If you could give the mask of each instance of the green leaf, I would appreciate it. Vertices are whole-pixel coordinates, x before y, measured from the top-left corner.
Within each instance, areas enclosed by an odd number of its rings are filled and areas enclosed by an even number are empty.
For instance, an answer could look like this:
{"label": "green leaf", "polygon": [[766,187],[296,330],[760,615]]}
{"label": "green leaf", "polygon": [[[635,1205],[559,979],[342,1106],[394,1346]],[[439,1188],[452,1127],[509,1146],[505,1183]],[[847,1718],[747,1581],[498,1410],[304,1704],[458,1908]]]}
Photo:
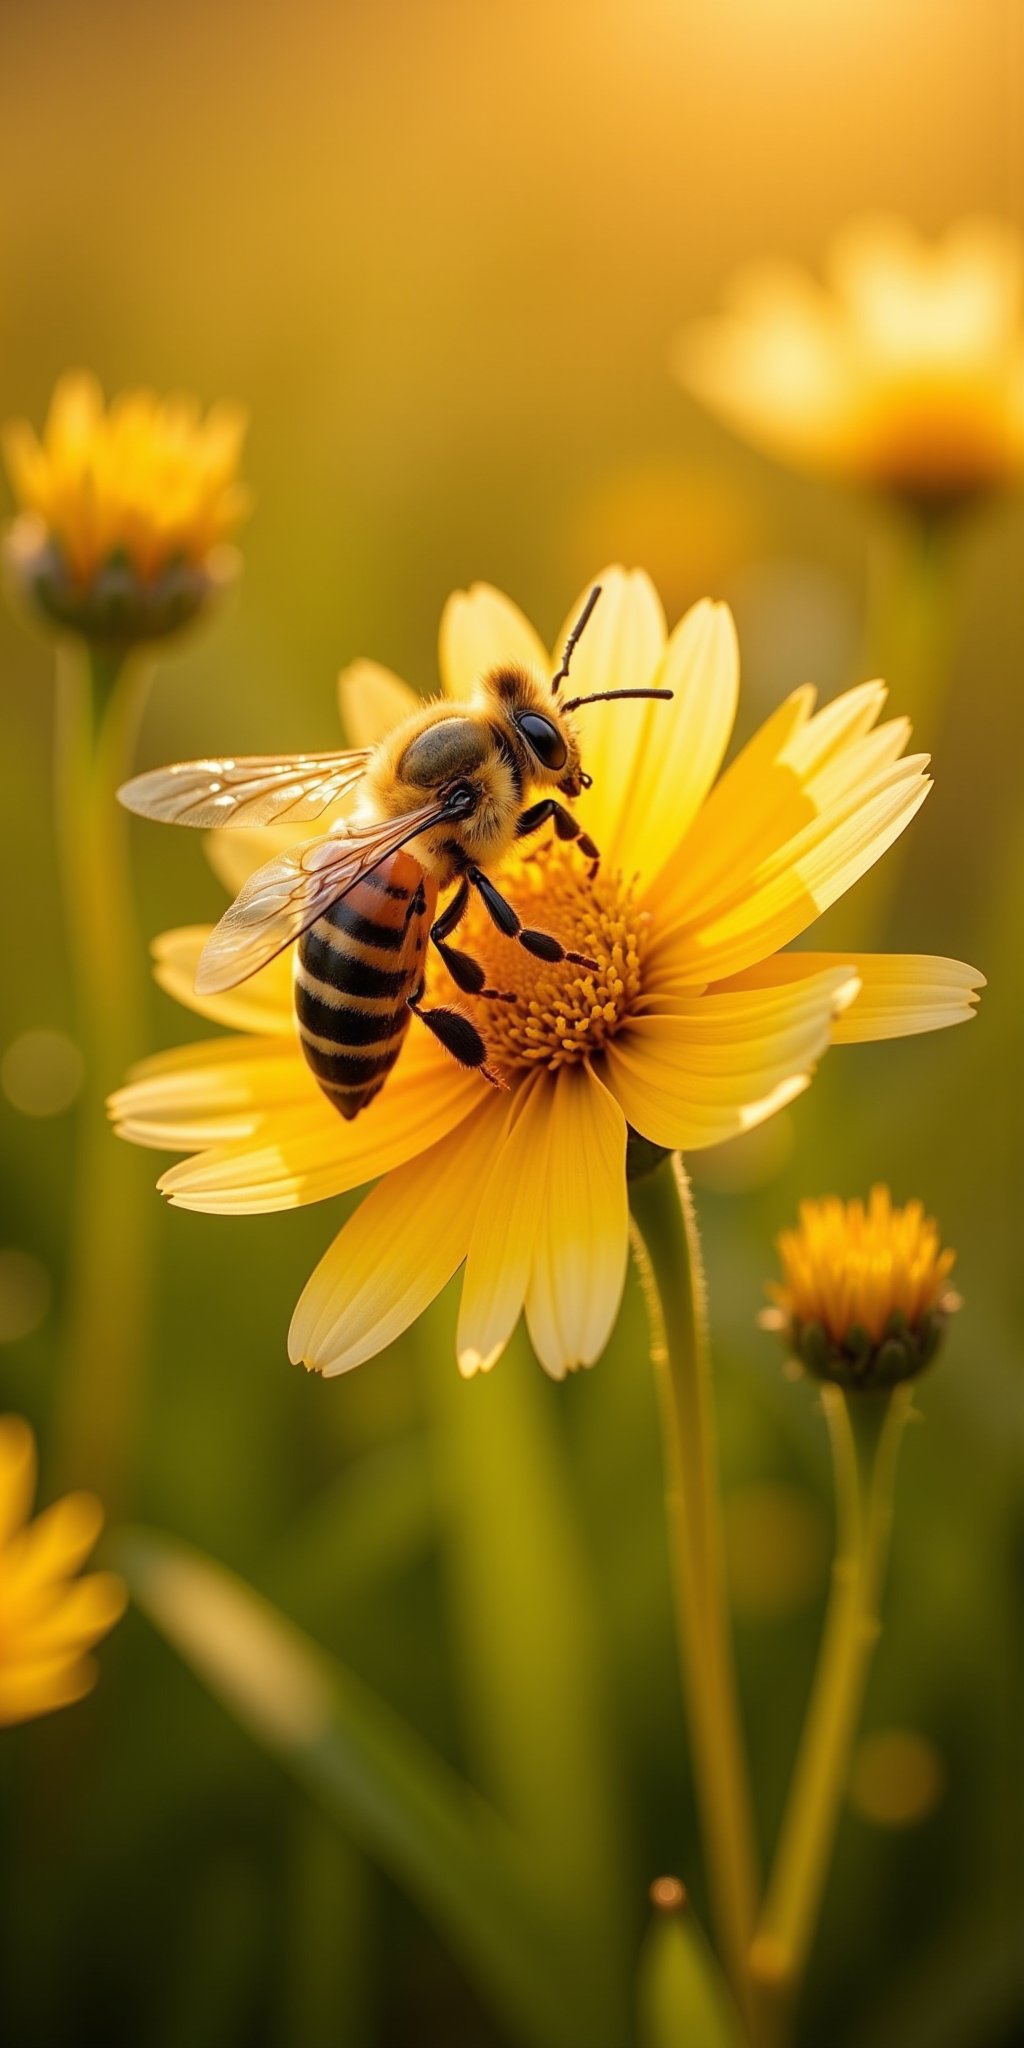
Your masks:
{"label": "green leaf", "polygon": [[239,1578],[212,1560],[157,1532],[137,1529],[122,1533],[108,1548],[140,1606],[222,1704],[407,1892],[442,1935],[481,1994],[513,2036],[535,2048],[565,2048],[566,2041],[598,2038],[582,2008],[588,2001],[587,1986],[570,1981],[563,1963],[562,1929],[536,1897],[522,1851],[496,1815],[381,1701]]}
{"label": "green leaf", "polygon": [[638,1994],[640,2048],[743,2048],[744,2034],[722,1972],[679,1886],[678,1900],[657,1911],[647,1934],[639,1965]]}

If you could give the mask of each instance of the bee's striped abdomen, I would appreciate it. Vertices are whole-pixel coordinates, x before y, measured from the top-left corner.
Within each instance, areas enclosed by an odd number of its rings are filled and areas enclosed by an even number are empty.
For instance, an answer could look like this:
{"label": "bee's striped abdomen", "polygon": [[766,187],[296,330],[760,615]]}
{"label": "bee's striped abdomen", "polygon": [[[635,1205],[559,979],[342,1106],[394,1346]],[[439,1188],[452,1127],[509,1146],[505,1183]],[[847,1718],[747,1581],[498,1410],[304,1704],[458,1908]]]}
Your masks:
{"label": "bee's striped abdomen", "polygon": [[436,901],[436,887],[412,857],[400,851],[373,870],[336,902],[298,941],[295,987],[296,1016],[303,1053],[322,1090],[345,1118],[353,1118],[378,1092],[398,1056],[409,1020],[408,999],[422,982],[429,927]]}

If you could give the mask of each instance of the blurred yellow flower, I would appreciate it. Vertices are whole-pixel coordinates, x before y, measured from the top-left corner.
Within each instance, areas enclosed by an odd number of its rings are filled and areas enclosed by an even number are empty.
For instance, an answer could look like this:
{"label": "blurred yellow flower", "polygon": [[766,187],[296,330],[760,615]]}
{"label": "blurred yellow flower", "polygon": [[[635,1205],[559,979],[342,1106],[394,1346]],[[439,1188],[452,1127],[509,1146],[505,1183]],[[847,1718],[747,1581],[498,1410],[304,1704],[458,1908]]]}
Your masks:
{"label": "blurred yellow flower", "polygon": [[236,478],[247,418],[240,408],[222,402],[201,418],[198,402],[184,395],[162,399],[147,391],[123,393],[106,408],[96,379],[74,372],[57,383],[41,441],[26,420],[10,423],[3,434],[7,467],[21,511],[9,536],[8,553],[18,583],[51,621],[93,638],[118,642],[160,636],[182,625],[233,571],[234,556],[225,546],[247,509],[247,494]]}
{"label": "blurred yellow flower", "polygon": [[680,380],[697,398],[756,446],[798,468],[874,485],[916,501],[941,505],[1010,483],[1024,472],[1024,240],[1007,222],[965,220],[939,241],[924,242],[900,219],[870,218],[850,224],[830,246],[826,289],[794,265],[770,262],[747,266],[732,279],[727,312],[688,324],[673,344],[673,363]]}
{"label": "blurred yellow flower", "polygon": [[[292,1009],[292,963],[284,955],[227,995],[196,996],[192,982],[207,928],[178,930],[157,943],[157,980],[183,1003],[245,1034],[171,1052],[144,1063],[111,1104],[120,1133],[139,1143],[193,1154],[160,1180],[170,1202],[199,1211],[251,1214],[316,1201],[379,1179],[309,1280],[291,1324],[292,1359],[335,1374],[375,1354],[407,1328],[465,1260],[457,1348],[463,1373],[488,1368],[502,1351],[523,1309],[539,1360],[556,1378],[600,1355],[619,1309],[628,1253],[626,1158],[630,1129],[654,1148],[693,1150],[744,1132],[800,1093],[828,1043],[882,1038],[953,1024],[969,1015],[980,978],[966,965],[929,957],[780,952],[881,855],[917,811],[928,789],[923,756],[902,757],[907,721],[877,725],[885,687],[867,683],[815,713],[813,689],[796,690],[719,777],[738,699],[738,648],[729,610],[704,601],[669,634],[656,592],[644,574],[612,569],[600,577],[604,595],[574,657],[573,686],[581,695],[626,686],[671,688],[672,703],[599,703],[588,713],[583,760],[594,781],[576,809],[603,856],[595,880],[580,852],[553,837],[511,857],[496,878],[525,921],[539,915],[563,942],[597,962],[595,969],[529,958],[474,912],[459,938],[516,1006],[465,997],[508,1092],[493,1091],[413,1026],[385,1089],[351,1124],[343,1122],[320,1091],[300,1051]],[[557,663],[522,614],[500,593],[480,585],[449,600],[441,625],[440,666],[446,692],[464,700],[489,668],[517,661],[548,677]],[[369,745],[419,701],[395,676],[362,662],[341,679],[350,739]],[[232,832],[212,841],[214,864],[233,891],[268,854],[268,835]],[[435,988],[454,993],[437,964]]]}
{"label": "blurred yellow flower", "polygon": [[29,1522],[36,1484],[36,1457],[32,1431],[20,1417],[0,1417],[0,1725],[36,1717],[85,1696],[96,1682],[97,1668],[87,1652],[121,1617],[127,1600],[120,1580],[106,1571],[73,1577],[98,1539],[103,1512],[93,1496],[81,1492],[66,1497]]}
{"label": "blurred yellow flower", "polygon": [[938,1228],[916,1200],[894,1209],[888,1187],[874,1186],[867,1203],[829,1198],[801,1203],[798,1229],[781,1232],[778,1243],[784,1278],[767,1289],[777,1305],[762,1318],[768,1327],[779,1329],[797,1357],[818,1375],[848,1385],[890,1386],[917,1373],[934,1357],[948,1316],[960,1303],[946,1284],[956,1255],[942,1246]]}

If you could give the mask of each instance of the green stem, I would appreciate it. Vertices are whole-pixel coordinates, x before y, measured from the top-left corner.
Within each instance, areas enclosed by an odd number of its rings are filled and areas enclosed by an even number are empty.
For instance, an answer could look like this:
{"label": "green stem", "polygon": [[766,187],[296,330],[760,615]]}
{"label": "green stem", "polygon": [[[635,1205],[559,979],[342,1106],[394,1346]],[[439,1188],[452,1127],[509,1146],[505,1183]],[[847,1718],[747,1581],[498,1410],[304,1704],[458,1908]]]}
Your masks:
{"label": "green stem", "polygon": [[837,1510],[837,1541],[830,1598],[819,1661],[752,1959],[755,1976],[764,1984],[776,2008],[779,2039],[783,2038],[805,1968],[819,1913],[874,1648],[880,1632],[880,1604],[890,1543],[896,1468],[902,1435],[911,1408],[912,1390],[904,1384],[888,1395],[855,1394],[849,1403],[841,1388],[828,1384],[821,1390],[833,1456]]}
{"label": "green stem", "polygon": [[747,1961],[757,1910],[758,1879],[754,1830],[727,1604],[703,1265],[689,1184],[677,1157],[631,1184],[635,1251],[647,1296],[651,1327],[651,1346],[663,1436],[668,1520],[678,1637],[714,1920],[721,1951],[738,2004],[753,2024]]}
{"label": "green stem", "polygon": [[137,1419],[138,1382],[145,1345],[149,1271],[149,1212],[139,1162],[111,1136],[104,1109],[105,1097],[143,1047],[142,996],[138,972],[139,947],[131,898],[127,822],[116,802],[116,788],[129,772],[147,682],[137,657],[116,661],[76,644],[61,646],[58,662],[55,779],[56,823],[66,937],[73,975],[77,1029],[86,1059],[86,1080],[77,1134],[66,1303],[65,1348],[56,1422],[59,1482],[96,1487],[110,1512],[123,1509]]}

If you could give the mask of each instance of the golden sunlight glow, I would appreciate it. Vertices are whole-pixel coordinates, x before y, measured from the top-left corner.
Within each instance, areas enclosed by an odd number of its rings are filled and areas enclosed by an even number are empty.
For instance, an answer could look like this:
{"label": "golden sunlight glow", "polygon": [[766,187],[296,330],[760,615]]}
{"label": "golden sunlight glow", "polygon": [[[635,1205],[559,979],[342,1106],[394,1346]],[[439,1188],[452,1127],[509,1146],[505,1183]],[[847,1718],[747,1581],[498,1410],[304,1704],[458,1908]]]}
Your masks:
{"label": "golden sunlight glow", "polygon": [[29,1521],[36,1484],[36,1452],[31,1430],[20,1417],[0,1417],[0,1726],[36,1717],[79,1699],[95,1685],[98,1670],[87,1652],[120,1618],[126,1603],[121,1581],[106,1571],[75,1577],[98,1538],[103,1520],[100,1504],[89,1494],[77,1493],[60,1500],[33,1521]]}

